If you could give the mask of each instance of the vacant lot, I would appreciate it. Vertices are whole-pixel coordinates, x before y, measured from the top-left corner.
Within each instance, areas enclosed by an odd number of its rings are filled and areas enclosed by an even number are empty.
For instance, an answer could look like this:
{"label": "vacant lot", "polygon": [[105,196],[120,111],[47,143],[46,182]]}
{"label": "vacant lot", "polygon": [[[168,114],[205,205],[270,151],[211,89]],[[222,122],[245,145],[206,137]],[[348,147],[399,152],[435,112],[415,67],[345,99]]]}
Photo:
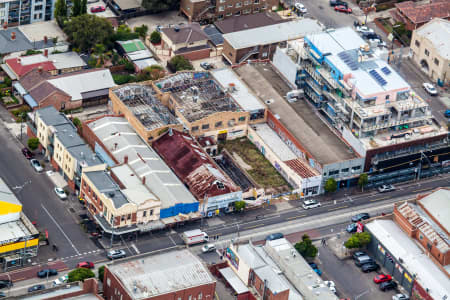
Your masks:
{"label": "vacant lot", "polygon": [[256,183],[265,188],[273,187],[274,188],[287,185],[287,183],[271,164],[251,142],[246,138],[240,138],[242,139],[230,140],[225,143],[224,148],[227,149],[230,154],[236,153],[249,167],[247,171]]}

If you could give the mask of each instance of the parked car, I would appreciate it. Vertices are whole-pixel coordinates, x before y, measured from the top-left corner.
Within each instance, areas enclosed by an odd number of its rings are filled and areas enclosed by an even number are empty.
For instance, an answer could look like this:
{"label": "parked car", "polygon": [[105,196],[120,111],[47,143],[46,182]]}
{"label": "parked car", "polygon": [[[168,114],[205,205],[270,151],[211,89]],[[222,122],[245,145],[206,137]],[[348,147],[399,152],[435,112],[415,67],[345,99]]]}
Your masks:
{"label": "parked car", "polygon": [[84,268],[91,269],[95,267],[94,263],[89,261],[86,261],[78,263],[76,267],[79,268]]}
{"label": "parked car", "polygon": [[360,256],[358,257],[354,260],[355,264],[355,265],[360,267],[364,265],[365,264],[371,263],[375,263],[375,260],[367,255],[363,255],[365,256]]}
{"label": "parked car", "polygon": [[316,263],[312,262],[309,263],[309,264],[314,271],[320,276],[322,275],[322,271],[319,268]]}
{"label": "parked car", "polygon": [[54,285],[52,286],[56,286],[66,283],[68,280],[68,275],[63,275],[65,276],[62,276],[54,280],[52,284]]}
{"label": "parked car", "polygon": [[44,170],[42,166],[41,165],[38,160],[35,159],[31,159],[30,162],[32,166],[35,170],[36,171],[38,172],[42,172]]}
{"label": "parked car", "polygon": [[203,253],[212,252],[216,250],[216,246],[213,244],[207,244],[202,247],[202,251]]}
{"label": "parked car", "polygon": [[396,289],[397,285],[397,283],[396,282],[391,280],[392,281],[387,281],[380,284],[380,287],[379,285],[380,290],[385,291],[393,289]]}
{"label": "parked car", "polygon": [[438,93],[436,89],[433,84],[429,83],[423,83],[423,85],[422,85],[426,92],[432,96],[437,96],[438,94]]}
{"label": "parked car", "polygon": [[392,280],[392,276],[387,274],[378,274],[380,275],[376,275],[373,279],[374,283],[378,284],[381,283]]}
{"label": "parked car", "polygon": [[324,283],[330,290],[331,291],[334,293],[336,292],[335,283],[332,281],[324,281]]}
{"label": "parked car", "polygon": [[29,149],[25,147],[26,148],[22,148],[22,152],[27,159],[30,159],[34,157],[34,155]]}
{"label": "parked car", "polygon": [[348,3],[343,1],[337,0],[330,0],[329,2],[330,6],[343,6],[348,7]]}
{"label": "parked car", "polygon": [[348,225],[346,229],[347,232],[349,233],[353,233],[357,231],[357,223],[352,223]]}
{"label": "parked car", "polygon": [[357,222],[363,220],[369,219],[370,217],[371,216],[367,213],[360,213],[356,215],[351,218],[352,223],[353,222]]}
{"label": "parked car", "polygon": [[58,274],[58,271],[55,269],[44,269],[37,272],[37,277],[42,278],[48,277],[50,276],[54,276]]}
{"label": "parked car", "polygon": [[395,187],[394,186],[390,184],[385,184],[387,185],[382,185],[378,187],[378,191],[381,193],[385,192],[394,191],[395,189]]}
{"label": "parked car", "polygon": [[379,39],[369,39],[368,42],[372,44],[376,44],[377,47],[387,47],[386,41],[385,43],[383,40]]}
{"label": "parked car", "polygon": [[44,290],[45,288],[46,287],[42,284],[38,284],[33,286],[32,285],[29,289],[28,287],[28,291],[29,293],[41,290]]}
{"label": "parked car", "polygon": [[370,263],[363,264],[361,267],[361,270],[366,273],[369,272],[376,271],[380,268],[378,264],[374,262],[370,262]]}
{"label": "parked car", "polygon": [[6,296],[7,295],[3,292],[0,292],[0,298],[5,298]]}
{"label": "parked car", "polygon": [[13,282],[9,280],[0,280],[0,289],[4,288],[8,288],[13,286]]}
{"label": "parked car", "polygon": [[206,70],[209,70],[214,68],[214,65],[210,63],[206,62],[201,62],[200,65],[200,67]]}
{"label": "parked car", "polygon": [[303,14],[307,13],[307,9],[303,4],[299,3],[295,3],[295,5],[294,6],[297,11]]}
{"label": "parked car", "polygon": [[444,113],[444,115],[446,118],[450,118],[450,109],[447,109]]}
{"label": "parked car", "polygon": [[339,12],[352,13],[352,9],[342,5],[338,5],[334,7],[334,10]]}
{"label": "parked car", "polygon": [[58,187],[56,187],[55,186],[54,191],[58,197],[62,200],[63,200],[67,199],[67,195],[63,189]]}
{"label": "parked car", "polygon": [[409,297],[407,295],[401,294],[397,294],[393,296],[392,295],[392,300],[409,300]]}
{"label": "parked car", "polygon": [[363,256],[368,256],[366,252],[362,251],[357,251],[353,253],[352,257],[355,261],[358,257]]}
{"label": "parked car", "polygon": [[377,34],[373,32],[363,32],[362,35],[363,38],[368,39],[376,39],[381,40],[381,37]]}
{"label": "parked car", "polygon": [[109,259],[114,260],[112,259],[117,259],[126,257],[126,254],[124,250],[110,250],[112,251],[108,251],[107,256]]}
{"label": "parked car", "polygon": [[90,13],[104,12],[106,10],[105,7],[100,5],[101,6],[97,6],[91,7],[90,11],[92,12]]}
{"label": "parked car", "polygon": [[270,241],[283,238],[285,236],[281,233],[275,233],[268,235],[266,238],[267,241]]}
{"label": "parked car", "polygon": [[374,33],[374,30],[370,28],[369,28],[366,26],[357,26],[356,29],[356,31],[362,33],[362,34],[367,33]]}
{"label": "parked car", "polygon": [[304,200],[303,203],[302,207],[306,210],[307,209],[316,208],[321,206],[320,202],[315,201],[317,200],[310,199],[312,200]]}

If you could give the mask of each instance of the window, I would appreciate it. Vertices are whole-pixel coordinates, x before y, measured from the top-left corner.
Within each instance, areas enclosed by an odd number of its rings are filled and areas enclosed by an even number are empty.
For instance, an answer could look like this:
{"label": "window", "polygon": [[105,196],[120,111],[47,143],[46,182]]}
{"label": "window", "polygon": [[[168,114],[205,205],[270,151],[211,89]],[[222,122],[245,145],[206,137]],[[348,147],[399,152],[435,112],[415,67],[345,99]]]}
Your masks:
{"label": "window", "polygon": [[254,0],[254,4],[259,4],[261,2],[258,0]]}
{"label": "window", "polygon": [[266,9],[266,5],[264,5],[260,8],[263,10]]}
{"label": "window", "polygon": [[[239,122],[243,122],[247,119],[246,118],[244,115],[243,117],[239,117],[238,121],[239,119]],[[248,10],[247,9],[247,11],[248,11]]]}
{"label": "window", "polygon": [[219,121],[215,123],[215,127],[217,128],[218,127],[222,127],[223,125],[222,121]]}
{"label": "window", "polygon": [[354,166],[356,167],[352,167],[352,171],[357,171],[361,169],[361,166]]}
{"label": "window", "polygon": [[128,213],[127,220],[130,220],[131,218],[131,214],[129,214]]}
{"label": "window", "polygon": [[423,235],[421,233],[419,236],[420,241],[421,240],[423,239]]}
{"label": "window", "polygon": [[254,13],[259,13],[259,8],[255,8],[253,12]]}
{"label": "window", "polygon": [[43,6],[41,5],[36,5],[34,8],[34,10],[42,10]]}
{"label": "window", "polygon": [[234,5],[232,4],[228,4],[228,8],[233,8]]}
{"label": "window", "polygon": [[439,65],[439,61],[436,57],[434,60],[435,65],[439,66],[437,65]]}
{"label": "window", "polygon": [[385,99],[388,100],[389,100],[390,95],[386,95]]}
{"label": "window", "polygon": [[209,129],[209,124],[203,124],[202,127],[203,130],[208,129]]}
{"label": "window", "polygon": [[426,56],[429,56],[430,53],[429,52],[426,48],[424,51],[424,52]]}
{"label": "window", "polygon": [[243,3],[240,2],[236,3],[235,7],[238,8],[239,8],[243,5],[241,4]]}
{"label": "window", "polygon": [[417,40],[415,40],[415,46],[420,47],[420,42]]}
{"label": "window", "polygon": [[329,176],[338,175],[339,174],[339,170],[334,170],[329,172]]}
{"label": "window", "polygon": [[121,221],[125,221],[125,216],[123,214],[121,217]]}
{"label": "window", "polygon": [[340,171],[343,173],[348,173],[349,172],[349,168],[345,168]]}
{"label": "window", "polygon": [[241,15],[241,11],[239,11],[235,13],[235,16],[240,16]]}
{"label": "window", "polygon": [[154,215],[153,214],[153,209],[151,209],[150,212],[150,216]]}
{"label": "window", "polygon": [[224,6],[219,6],[219,12],[222,11],[224,11]]}
{"label": "window", "polygon": [[224,15],[222,14],[218,16],[218,20],[222,20],[224,17]]}
{"label": "window", "polygon": [[146,216],[147,211],[143,211],[143,217],[147,217]]}
{"label": "window", "polygon": [[198,126],[194,126],[190,129],[193,131],[198,131],[199,129],[199,127]]}

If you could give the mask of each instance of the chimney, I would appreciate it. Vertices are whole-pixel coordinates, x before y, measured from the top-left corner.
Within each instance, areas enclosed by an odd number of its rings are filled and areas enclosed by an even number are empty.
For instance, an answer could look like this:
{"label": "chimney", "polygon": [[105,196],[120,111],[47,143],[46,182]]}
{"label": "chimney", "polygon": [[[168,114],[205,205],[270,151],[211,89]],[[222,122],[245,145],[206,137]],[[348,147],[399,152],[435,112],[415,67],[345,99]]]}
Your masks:
{"label": "chimney", "polygon": [[44,56],[47,57],[48,57],[48,49],[45,49],[44,52]]}
{"label": "chimney", "polygon": [[44,44],[47,44],[48,40],[48,37],[46,36],[44,36]]}
{"label": "chimney", "polygon": [[128,157],[126,154],[124,157],[124,164],[128,164]]}
{"label": "chimney", "polygon": [[4,22],[6,23],[3,23],[3,28],[5,31],[8,27],[8,23]]}
{"label": "chimney", "polygon": [[43,73],[43,69],[42,66],[40,66],[38,67],[38,71],[41,75]]}
{"label": "chimney", "polygon": [[17,63],[20,64],[21,64],[21,58],[19,56],[17,59]]}
{"label": "chimney", "polygon": [[142,184],[146,185],[145,184],[146,182],[146,178],[144,175],[142,178]]}
{"label": "chimney", "polygon": [[16,38],[16,33],[15,32],[11,32],[11,39],[13,42]]}

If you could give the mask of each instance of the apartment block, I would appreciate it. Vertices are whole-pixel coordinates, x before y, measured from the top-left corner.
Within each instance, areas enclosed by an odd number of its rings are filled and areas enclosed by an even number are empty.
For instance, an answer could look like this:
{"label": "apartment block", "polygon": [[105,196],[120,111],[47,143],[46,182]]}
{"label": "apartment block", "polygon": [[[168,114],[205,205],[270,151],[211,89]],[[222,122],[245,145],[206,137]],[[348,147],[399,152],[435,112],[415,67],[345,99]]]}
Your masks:
{"label": "apartment block", "polygon": [[48,21],[54,18],[54,6],[57,1],[51,0],[15,0],[13,1],[3,1],[0,4],[0,24],[9,24],[9,26],[15,26],[28,24],[36,22],[44,21]]}

